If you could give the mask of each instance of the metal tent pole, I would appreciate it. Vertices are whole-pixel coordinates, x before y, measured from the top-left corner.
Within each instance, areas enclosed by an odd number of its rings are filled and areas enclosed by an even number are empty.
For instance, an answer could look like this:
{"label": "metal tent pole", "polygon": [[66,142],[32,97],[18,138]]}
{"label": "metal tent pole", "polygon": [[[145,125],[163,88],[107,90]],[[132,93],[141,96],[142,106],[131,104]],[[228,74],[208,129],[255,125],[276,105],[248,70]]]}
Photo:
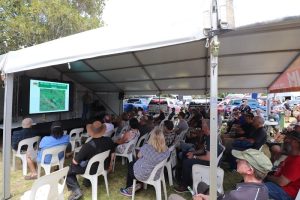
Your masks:
{"label": "metal tent pole", "polygon": [[11,134],[12,114],[13,93],[13,74],[6,74],[5,81],[5,96],[4,100],[3,129],[3,187],[3,198],[8,200],[11,196],[10,191],[10,169],[11,149]]}
{"label": "metal tent pole", "polygon": [[219,45],[218,36],[214,33],[218,30],[218,25],[217,0],[212,0],[211,15],[211,23],[212,29],[211,33],[212,33],[210,41],[210,189],[209,193],[212,200],[217,199],[217,145],[218,128],[217,125],[218,120],[217,116],[218,82],[218,59]]}

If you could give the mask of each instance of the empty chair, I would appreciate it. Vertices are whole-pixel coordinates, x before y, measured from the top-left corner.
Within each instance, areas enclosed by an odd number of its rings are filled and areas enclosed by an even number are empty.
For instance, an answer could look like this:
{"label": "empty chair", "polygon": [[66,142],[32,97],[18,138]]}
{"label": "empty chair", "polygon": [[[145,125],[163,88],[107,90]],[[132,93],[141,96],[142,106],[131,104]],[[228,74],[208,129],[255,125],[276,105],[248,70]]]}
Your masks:
{"label": "empty chair", "polygon": [[[208,166],[196,164],[194,164],[192,168],[193,186],[193,190],[196,191],[197,191],[197,187],[200,182],[205,182],[208,186],[210,182],[209,179],[209,173],[210,167]],[[224,171],[222,168],[218,167],[217,170],[217,191],[221,194],[225,193],[224,192],[223,185]]]}
{"label": "empty chair", "polygon": [[[46,175],[49,174],[50,174],[51,168],[51,167],[55,166],[59,166],[59,169],[62,169],[63,167],[64,162],[65,158],[65,151],[67,146],[65,145],[61,145],[57,146],[45,149],[42,152],[42,156],[41,161],[42,162],[38,163],[38,177],[40,177],[41,169],[41,167],[43,167]],[[50,163],[45,163],[45,160],[46,156],[50,156],[51,154],[51,159]],[[63,151],[63,156],[60,160],[59,158],[59,154],[62,153]]]}
{"label": "empty chair", "polygon": [[[109,155],[110,150],[97,154],[90,159],[88,163],[84,174],[80,175],[83,177],[90,180],[92,185],[92,200],[97,200],[97,196],[98,180],[98,176],[103,175],[105,183],[107,194],[109,196],[108,182],[107,177],[107,170],[104,169],[104,162],[105,160]],[[91,174],[91,166],[95,163],[97,163],[97,171],[95,174]]]}
{"label": "empty chair", "polygon": [[[164,174],[164,166],[166,165],[167,159],[165,159],[157,165],[155,167],[151,173],[150,177],[145,181],[141,181],[145,184],[149,184],[154,186],[156,193],[156,200],[162,200],[161,189],[161,181],[163,185],[164,196],[165,194],[165,199],[167,200],[167,195],[165,179]],[[133,183],[132,196],[132,200],[134,200],[135,195],[136,179],[134,179]],[[155,179],[155,175],[159,172],[159,178]]]}
{"label": "empty chair", "polygon": [[64,198],[64,189],[66,178],[69,168],[70,167],[66,167],[62,169],[45,176],[42,177],[38,179],[34,182],[30,191],[26,191],[22,197],[21,195],[21,200],[63,200]]}
{"label": "empty chair", "polygon": [[[115,156],[118,157],[116,156],[122,157],[122,165],[124,165],[124,161],[123,158],[127,158],[129,162],[133,161],[133,153],[135,145],[137,141],[137,138],[134,139],[130,141],[131,142],[126,143],[126,147],[123,153],[117,153],[116,151]],[[115,167],[115,162],[116,158],[115,157],[113,164],[113,172]]]}
{"label": "empty chair", "polygon": [[[20,158],[22,161],[23,174],[24,176],[27,175],[27,165],[26,152],[22,152],[21,150],[23,146],[27,146],[27,151],[29,151],[37,153],[38,141],[39,143],[40,137],[38,136],[34,136],[36,137],[29,138],[22,140],[19,142],[17,151],[13,150],[13,167],[14,171],[16,169],[15,162],[16,157]],[[37,148],[34,148],[35,147]]]}
{"label": "empty chair", "polygon": [[70,151],[74,151],[75,147],[76,149],[76,145],[77,143],[80,147],[81,145],[81,135],[83,132],[84,128],[76,128],[71,130],[69,135],[70,139],[70,144],[71,142],[72,150]]}

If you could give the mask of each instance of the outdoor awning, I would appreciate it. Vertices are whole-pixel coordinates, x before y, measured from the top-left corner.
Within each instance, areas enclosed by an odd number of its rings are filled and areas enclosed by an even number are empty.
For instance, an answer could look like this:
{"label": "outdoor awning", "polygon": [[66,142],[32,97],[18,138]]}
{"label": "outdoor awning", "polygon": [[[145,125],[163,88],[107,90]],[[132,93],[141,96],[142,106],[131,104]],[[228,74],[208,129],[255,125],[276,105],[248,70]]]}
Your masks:
{"label": "outdoor awning", "polygon": [[298,54],[298,56],[284,72],[276,79],[269,89],[269,92],[272,93],[289,92],[300,91],[300,57]]}
{"label": "outdoor awning", "polygon": [[[10,73],[52,66],[70,78],[97,93],[103,93],[123,91],[127,94],[153,94],[162,93],[195,94],[204,93],[209,90],[209,56],[205,47],[206,41],[201,28],[193,25],[175,25],[156,28],[152,26],[148,29],[122,30],[106,28],[101,28],[77,34],[13,52],[8,53],[6,64],[2,71]],[[300,17],[295,17],[275,22],[256,24],[236,29],[220,36],[221,46],[219,58],[219,75],[218,82],[219,92],[266,92],[274,80],[283,72],[289,64],[300,53]],[[71,69],[68,68],[67,62],[71,62]]]}

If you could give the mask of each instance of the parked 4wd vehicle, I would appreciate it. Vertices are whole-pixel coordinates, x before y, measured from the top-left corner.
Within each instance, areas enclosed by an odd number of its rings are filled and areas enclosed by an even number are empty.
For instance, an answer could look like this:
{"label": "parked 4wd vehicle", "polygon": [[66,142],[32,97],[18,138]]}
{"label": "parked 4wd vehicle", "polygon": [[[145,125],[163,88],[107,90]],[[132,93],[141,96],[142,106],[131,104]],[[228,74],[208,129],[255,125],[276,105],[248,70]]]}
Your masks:
{"label": "parked 4wd vehicle", "polygon": [[176,103],[173,99],[165,98],[154,98],[149,102],[148,107],[148,113],[151,114],[158,114],[160,111],[161,110],[165,113],[170,113],[172,108],[174,107],[175,108],[175,112],[178,113],[180,110],[180,106],[176,105]]}
{"label": "parked 4wd vehicle", "polygon": [[148,99],[140,98],[132,98],[130,99],[129,99],[124,103],[123,108],[125,112],[128,112],[133,110],[133,108],[141,108],[145,111],[147,111],[148,107],[149,100]]}

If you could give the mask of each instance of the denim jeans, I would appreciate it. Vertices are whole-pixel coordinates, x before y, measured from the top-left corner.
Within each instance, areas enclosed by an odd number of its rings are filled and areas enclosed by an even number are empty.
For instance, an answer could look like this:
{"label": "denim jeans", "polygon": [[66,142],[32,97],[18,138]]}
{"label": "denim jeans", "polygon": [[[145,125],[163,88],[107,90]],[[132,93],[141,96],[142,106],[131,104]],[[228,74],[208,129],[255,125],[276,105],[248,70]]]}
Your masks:
{"label": "denim jeans", "polygon": [[292,198],[278,185],[272,182],[266,182],[265,184],[269,191],[269,198],[276,200],[292,200]]}

